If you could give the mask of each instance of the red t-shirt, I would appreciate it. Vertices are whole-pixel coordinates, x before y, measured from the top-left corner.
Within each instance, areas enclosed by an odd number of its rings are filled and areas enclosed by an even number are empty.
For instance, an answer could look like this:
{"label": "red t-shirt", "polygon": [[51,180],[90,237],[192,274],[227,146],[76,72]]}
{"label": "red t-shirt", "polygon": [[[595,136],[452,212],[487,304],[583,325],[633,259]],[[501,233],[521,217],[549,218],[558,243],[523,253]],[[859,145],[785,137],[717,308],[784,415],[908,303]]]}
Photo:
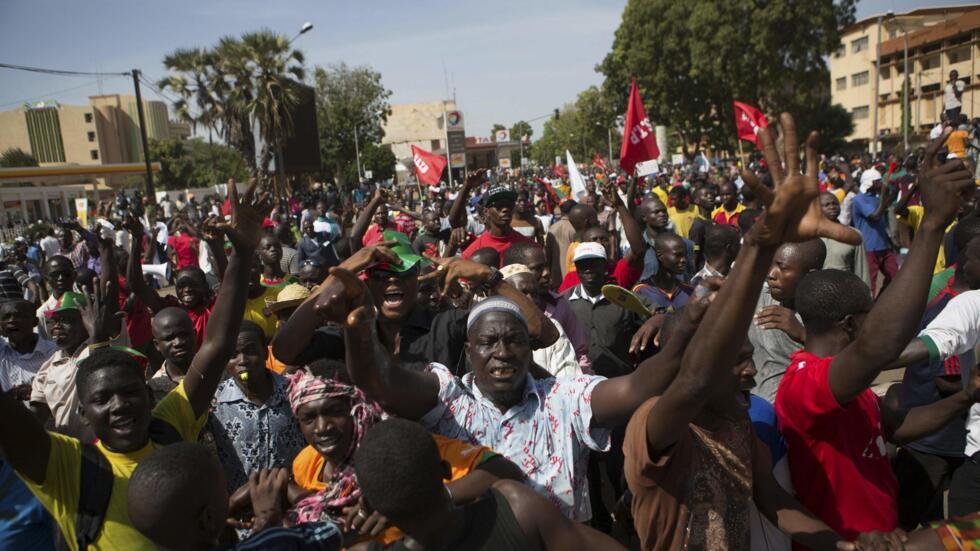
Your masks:
{"label": "red t-shirt", "polygon": [[185,234],[175,236],[168,237],[168,245],[176,252],[178,266],[178,270],[189,266],[194,267],[199,266],[198,261],[199,239],[193,237]]}
{"label": "red t-shirt", "polygon": [[[609,271],[610,282],[628,290],[632,288],[638,281],[643,272],[644,266],[642,263],[635,267],[629,265],[625,258],[621,258],[616,263]],[[577,271],[569,271],[566,275],[561,284],[558,291],[559,293],[563,292],[580,284],[580,280]]]}
{"label": "red t-shirt", "polygon": [[197,338],[197,348],[198,350],[204,341],[206,327],[212,313],[215,303],[216,297],[212,297],[206,305],[195,309],[189,309],[183,306],[176,297],[172,296],[164,297],[169,306],[173,306],[185,309],[194,327]]}
{"label": "red t-shirt", "polygon": [[511,244],[521,242],[534,242],[534,240],[512,230],[502,237],[493,236],[488,229],[478,236],[462,253],[463,258],[469,259],[475,251],[483,248],[490,247],[496,250],[501,258],[501,262],[503,262],[503,253]]}
{"label": "red t-shirt", "polygon": [[[133,299],[131,312],[126,316],[126,323],[130,344],[133,348],[140,349],[150,341],[152,337],[149,309],[138,297],[134,297]],[[131,292],[125,278],[118,276],[119,294],[119,307],[122,311]]]}
{"label": "red t-shirt", "polygon": [[791,355],[791,362],[778,388],[775,407],[780,427],[788,447],[790,472],[797,496],[803,505],[848,540],[855,538],[859,533],[874,530],[885,532],[897,529],[897,504],[898,484],[887,457],[877,396],[868,388],[845,406],[840,406],[830,390],[828,374],[833,357],[822,357],[800,350]]}
{"label": "red t-shirt", "polygon": [[362,245],[365,247],[384,241],[383,231],[388,230],[400,231],[395,223],[389,221],[386,227],[382,228],[375,223],[370,224],[362,238]]}

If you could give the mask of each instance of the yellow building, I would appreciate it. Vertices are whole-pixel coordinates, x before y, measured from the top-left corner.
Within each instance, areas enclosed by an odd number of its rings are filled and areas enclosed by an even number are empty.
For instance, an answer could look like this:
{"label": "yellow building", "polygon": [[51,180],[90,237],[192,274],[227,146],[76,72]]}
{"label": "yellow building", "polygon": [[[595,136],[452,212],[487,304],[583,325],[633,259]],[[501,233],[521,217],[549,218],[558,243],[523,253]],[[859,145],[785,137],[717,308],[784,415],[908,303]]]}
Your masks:
{"label": "yellow building", "polygon": [[[977,32],[980,27],[980,5],[916,9],[904,14],[888,14],[866,18],[844,29],[840,47],[830,58],[832,101],[845,107],[852,115],[855,131],[848,137],[853,143],[870,149],[875,130],[875,103],[877,103],[877,132],[882,143],[878,150],[902,144],[902,85],[905,74],[905,45],[908,40],[908,71],[910,80],[909,112],[911,116],[910,140],[912,144],[922,142],[938,121],[943,108],[943,92],[950,70],[956,69],[967,87],[962,99],[964,113],[972,118],[977,111],[974,101],[974,79],[980,68],[975,66]],[[881,61],[880,81],[876,69],[876,60],[880,51]]]}
{"label": "yellow building", "polygon": [[430,102],[390,105],[391,111],[384,126],[384,136],[381,144],[390,146],[395,157],[400,163],[396,165],[399,181],[404,181],[411,168],[412,145],[443,156],[447,156],[446,143],[447,136],[443,118],[445,113],[456,110],[456,103],[449,99]]}

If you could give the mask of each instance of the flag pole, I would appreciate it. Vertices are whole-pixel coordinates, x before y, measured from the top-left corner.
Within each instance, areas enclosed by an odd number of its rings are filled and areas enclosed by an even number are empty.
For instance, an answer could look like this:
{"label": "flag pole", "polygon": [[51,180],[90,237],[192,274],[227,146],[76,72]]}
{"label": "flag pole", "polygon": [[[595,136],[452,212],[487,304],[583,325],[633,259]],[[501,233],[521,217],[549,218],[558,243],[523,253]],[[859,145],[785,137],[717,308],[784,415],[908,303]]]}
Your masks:
{"label": "flag pole", "polygon": [[743,149],[742,139],[737,137],[739,153],[739,158],[742,164],[742,168],[746,168],[745,155]]}

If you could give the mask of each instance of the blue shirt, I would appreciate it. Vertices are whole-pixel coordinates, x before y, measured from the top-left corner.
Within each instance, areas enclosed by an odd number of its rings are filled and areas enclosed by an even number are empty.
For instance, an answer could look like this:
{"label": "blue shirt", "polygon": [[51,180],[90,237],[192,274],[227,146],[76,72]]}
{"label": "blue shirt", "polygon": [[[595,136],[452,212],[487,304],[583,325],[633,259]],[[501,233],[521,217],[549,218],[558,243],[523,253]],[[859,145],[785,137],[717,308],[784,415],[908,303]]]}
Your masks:
{"label": "blue shirt", "polygon": [[[953,356],[944,360],[927,361],[907,366],[904,374],[902,388],[902,407],[909,408],[931,404],[943,398],[935,384],[935,377],[960,377],[962,364],[967,366],[966,373],[973,363],[960,362],[962,356]],[[957,416],[940,430],[930,435],[909,444],[910,448],[923,453],[948,457],[963,457],[966,438],[965,418]],[[918,330],[922,332],[945,308],[956,295],[947,287],[928,304]],[[972,356],[972,349],[968,354]]]}
{"label": "blue shirt", "polygon": [[31,551],[55,551],[54,535],[57,528],[51,516],[7,463],[0,459],[0,549]]}
{"label": "blue shirt", "polygon": [[866,251],[871,252],[885,251],[891,247],[891,242],[888,236],[888,222],[887,215],[883,214],[877,221],[872,221],[867,217],[876,211],[880,201],[879,197],[861,193],[854,196],[852,202],[853,224],[862,234]]}
{"label": "blue shirt", "polygon": [[770,452],[772,463],[774,467],[786,456],[787,446],[778,428],[776,411],[771,403],[764,398],[751,394],[750,401],[749,416],[752,422],[755,434],[766,445]]}
{"label": "blue shirt", "polygon": [[[659,263],[654,248],[654,238],[651,238],[645,230],[642,235],[648,246],[644,255],[644,269],[639,279],[643,281],[657,274],[659,269]],[[688,271],[685,275],[685,279],[689,279],[693,272],[690,271],[695,264],[694,260],[694,243],[690,240],[682,237],[687,251]]]}
{"label": "blue shirt", "polygon": [[289,381],[279,375],[269,371],[273,379],[273,394],[260,406],[249,401],[233,379],[227,379],[219,385],[216,395],[216,401],[207,425],[214,436],[218,458],[224,470],[229,494],[248,482],[248,474],[255,470],[281,467],[290,468],[294,457],[307,444],[291,411],[286,390]]}
{"label": "blue shirt", "polygon": [[658,287],[651,282],[647,283],[642,283],[634,287],[633,292],[653,311],[675,312],[686,305],[694,291],[693,287],[685,283],[677,281],[673,290],[667,291]]}

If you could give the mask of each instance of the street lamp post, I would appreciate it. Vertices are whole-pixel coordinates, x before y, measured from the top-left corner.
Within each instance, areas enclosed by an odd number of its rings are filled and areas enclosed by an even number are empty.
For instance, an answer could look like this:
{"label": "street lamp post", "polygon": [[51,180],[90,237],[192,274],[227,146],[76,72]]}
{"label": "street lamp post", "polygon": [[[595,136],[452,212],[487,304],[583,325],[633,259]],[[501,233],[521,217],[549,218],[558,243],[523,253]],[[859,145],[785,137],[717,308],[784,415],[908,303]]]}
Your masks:
{"label": "street lamp post", "polygon": [[362,174],[360,158],[359,148],[358,127],[359,123],[354,125],[354,130],[356,162],[357,171],[359,183],[363,179]]}

